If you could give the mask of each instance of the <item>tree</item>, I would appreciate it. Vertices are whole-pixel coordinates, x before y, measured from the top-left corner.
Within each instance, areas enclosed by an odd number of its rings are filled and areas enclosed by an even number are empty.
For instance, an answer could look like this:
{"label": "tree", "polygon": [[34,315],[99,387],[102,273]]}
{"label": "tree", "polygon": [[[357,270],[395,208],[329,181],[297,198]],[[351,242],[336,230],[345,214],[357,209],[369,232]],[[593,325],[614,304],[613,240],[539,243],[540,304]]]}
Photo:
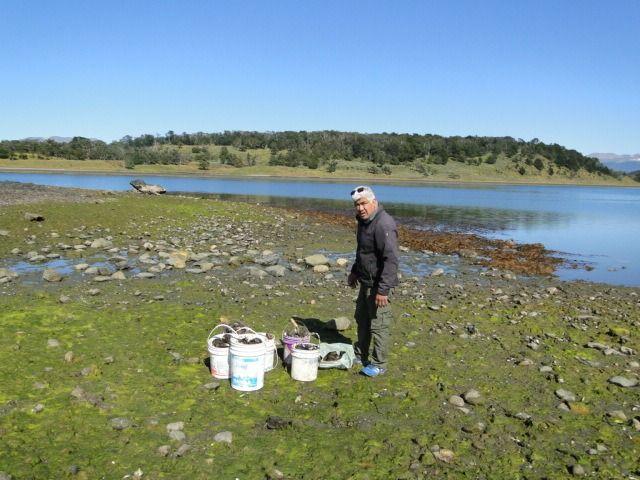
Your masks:
{"label": "tree", "polygon": [[338,163],[336,159],[332,160],[327,164],[327,169],[326,167],[327,172],[332,173],[333,173],[336,171]]}
{"label": "tree", "polygon": [[533,163],[535,168],[539,171],[542,171],[544,167],[544,163],[543,162],[539,157],[536,157]]}

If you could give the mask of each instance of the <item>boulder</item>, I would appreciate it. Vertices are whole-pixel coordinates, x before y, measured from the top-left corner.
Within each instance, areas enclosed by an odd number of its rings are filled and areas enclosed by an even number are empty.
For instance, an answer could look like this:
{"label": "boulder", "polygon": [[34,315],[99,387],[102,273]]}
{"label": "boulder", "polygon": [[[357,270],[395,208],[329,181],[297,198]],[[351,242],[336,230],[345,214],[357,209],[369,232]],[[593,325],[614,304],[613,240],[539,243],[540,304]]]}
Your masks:
{"label": "boulder", "polygon": [[326,323],[327,328],[338,331],[343,331],[349,329],[351,324],[351,320],[347,317],[337,317],[330,320]]}
{"label": "boulder", "polygon": [[61,273],[54,269],[50,268],[45,268],[43,272],[42,278],[47,281],[50,282],[59,282],[63,280],[63,277]]}
{"label": "boulder", "polygon": [[139,179],[135,179],[130,182],[130,185],[140,193],[158,195],[166,193],[166,189],[164,187],[157,185],[146,184],[146,182]]}
{"label": "boulder", "polygon": [[328,265],[329,263],[329,259],[323,255],[321,254],[315,254],[304,258],[304,260],[305,264],[311,267],[315,267],[321,265]]}

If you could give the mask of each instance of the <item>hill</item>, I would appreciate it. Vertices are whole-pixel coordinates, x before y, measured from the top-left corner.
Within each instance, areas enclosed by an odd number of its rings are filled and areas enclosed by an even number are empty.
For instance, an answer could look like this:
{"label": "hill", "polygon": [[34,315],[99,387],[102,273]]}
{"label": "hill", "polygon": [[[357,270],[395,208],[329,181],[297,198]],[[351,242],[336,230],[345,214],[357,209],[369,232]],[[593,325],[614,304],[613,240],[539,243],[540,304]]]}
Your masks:
{"label": "hill", "polygon": [[598,158],[603,164],[613,170],[629,173],[640,169],[640,153],[629,155],[622,155],[610,153],[591,153],[590,157]]}

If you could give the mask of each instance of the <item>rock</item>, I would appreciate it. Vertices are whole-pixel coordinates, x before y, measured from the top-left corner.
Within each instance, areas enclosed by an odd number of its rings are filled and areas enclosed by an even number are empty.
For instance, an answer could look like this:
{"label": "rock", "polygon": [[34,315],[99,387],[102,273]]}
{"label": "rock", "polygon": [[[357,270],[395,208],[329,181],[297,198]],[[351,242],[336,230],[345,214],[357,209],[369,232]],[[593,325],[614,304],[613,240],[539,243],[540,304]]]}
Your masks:
{"label": "rock", "polygon": [[328,272],[330,268],[329,267],[328,265],[317,265],[313,267],[313,271],[317,273],[324,273]]}
{"label": "rock", "polygon": [[113,280],[111,276],[106,276],[98,275],[93,278],[94,283],[95,282],[100,283]]}
{"label": "rock", "polygon": [[612,410],[606,412],[606,417],[611,418],[614,422],[619,423],[623,423],[627,421],[627,417],[625,413],[621,410]]}
{"label": "rock", "polygon": [[212,270],[215,265],[214,263],[210,262],[201,262],[199,265],[200,270],[203,272],[207,272],[211,270]]}
{"label": "rock", "polygon": [[125,280],[126,278],[125,273],[119,270],[112,274],[110,278],[114,280]]}
{"label": "rock", "polygon": [[323,255],[321,254],[315,254],[304,258],[304,261],[307,266],[314,267],[322,265],[328,265],[329,263],[329,259]]}
{"label": "rock", "polygon": [[457,395],[453,395],[449,397],[448,402],[452,405],[453,405],[457,407],[464,407],[465,403],[465,401],[461,396]]}
{"label": "rock", "polygon": [[280,259],[279,255],[275,253],[271,252],[263,252],[262,254],[254,259],[254,262],[260,265],[265,266],[273,266],[277,265]]}
{"label": "rock", "polygon": [[186,435],[182,431],[178,430],[174,430],[169,432],[169,437],[173,440],[178,442],[182,442],[186,439]]}
{"label": "rock", "polygon": [[174,452],[175,457],[181,457],[185,455],[191,448],[191,446],[187,444],[183,444],[176,450],[175,454]]}
{"label": "rock", "polygon": [[634,378],[629,378],[622,376],[615,376],[608,379],[608,382],[621,387],[625,388],[636,387],[639,383],[638,379]]}
{"label": "rock", "polygon": [[337,317],[330,320],[326,323],[326,327],[333,330],[337,331],[341,331],[348,330],[351,325],[351,320],[347,317],[341,316],[343,317]]}
{"label": "rock", "polygon": [[438,460],[446,463],[450,463],[454,460],[454,456],[455,456],[453,451],[446,449],[439,449],[438,451],[432,452],[434,457]]}
{"label": "rock", "polygon": [[573,464],[575,465],[571,465],[569,469],[573,476],[582,476],[586,474],[584,467],[578,464]]}
{"label": "rock", "polygon": [[256,267],[250,266],[248,269],[250,276],[260,279],[264,278],[268,275],[267,272],[261,269]]}
{"label": "rock", "polygon": [[167,432],[176,431],[182,431],[184,428],[184,422],[180,421],[178,422],[174,422],[166,425]]}
{"label": "rock", "polygon": [[474,250],[470,249],[461,249],[457,252],[460,257],[473,259],[479,257],[478,253]]}
{"label": "rock", "polygon": [[220,386],[220,382],[215,381],[203,385],[202,388],[203,388],[207,390],[217,390]]}
{"label": "rock", "polygon": [[47,347],[52,348],[56,348],[60,346],[60,342],[56,339],[48,339],[47,343]]}
{"label": "rock", "polygon": [[65,353],[64,357],[64,361],[68,363],[71,363],[74,359],[74,355],[72,351],[69,351]]}
{"label": "rock", "polygon": [[126,418],[121,417],[111,418],[110,423],[111,427],[115,430],[120,431],[128,428],[132,425],[130,420]]}
{"label": "rock", "polygon": [[60,304],[61,303],[63,304],[67,303],[71,301],[71,299],[70,297],[65,295],[61,295],[58,300]]}
{"label": "rock", "polygon": [[153,278],[156,276],[154,273],[148,272],[141,272],[135,275],[136,278],[144,279],[148,279]]}
{"label": "rock", "polygon": [[555,391],[555,395],[562,400],[566,401],[567,402],[573,402],[577,401],[577,399],[576,395],[572,392],[568,390],[564,389],[558,389]]}
{"label": "rock", "polygon": [[477,390],[473,389],[472,389],[463,394],[463,399],[464,399],[466,403],[468,403],[472,405],[478,405],[483,404],[484,400],[481,394]]}
{"label": "rock", "polygon": [[90,245],[90,248],[99,249],[105,249],[113,247],[113,243],[109,240],[103,238],[99,238],[94,240],[93,241]]}
{"label": "rock", "polygon": [[9,236],[9,232],[8,230],[0,229],[0,236]]}
{"label": "rock", "polygon": [[171,447],[168,445],[163,445],[159,447],[158,446],[157,453],[161,456],[166,457],[170,454],[171,450]]}
{"label": "rock", "polygon": [[443,275],[445,273],[443,268],[438,268],[431,272],[430,276],[434,277]]}
{"label": "rock", "polygon": [[553,368],[551,366],[545,365],[543,366],[541,366],[539,370],[542,373],[549,373],[553,372]]}
{"label": "rock", "polygon": [[292,420],[284,418],[277,416],[268,416],[267,420],[265,425],[267,429],[272,430],[278,430],[283,429],[289,427],[293,424]]}
{"label": "rock", "polygon": [[4,472],[0,471],[0,480],[13,480],[13,477],[10,475]]}
{"label": "rock", "polygon": [[336,261],[336,265],[339,267],[345,267],[347,266],[349,262],[347,259],[343,258],[338,258]]}
{"label": "rock", "polygon": [[215,435],[213,440],[216,442],[222,443],[223,442],[231,444],[233,439],[233,435],[232,432],[228,431],[222,431],[224,432],[220,432]]}
{"label": "rock", "polygon": [[17,273],[11,270],[4,268],[0,268],[0,279],[4,278],[8,280],[5,281],[10,281],[18,277]]}
{"label": "rock", "polygon": [[273,265],[266,268],[265,271],[271,275],[275,277],[281,277],[285,276],[286,270],[287,269],[283,266],[279,265]]}
{"label": "rock", "polygon": [[44,409],[45,408],[43,404],[39,403],[33,407],[32,412],[37,414],[38,413],[42,412]]}
{"label": "rock", "polygon": [[64,278],[61,273],[54,269],[50,268],[45,268],[41,277],[45,280],[49,282],[61,282]]}
{"label": "rock", "polygon": [[43,215],[34,213],[25,213],[24,216],[25,220],[31,221],[40,222],[45,220],[45,217]]}
{"label": "rock", "polygon": [[96,288],[91,288],[93,289],[90,289],[86,292],[91,296],[96,296],[100,294],[101,292],[100,290]]}
{"label": "rock", "polygon": [[167,259],[166,263],[173,266],[173,267],[178,269],[182,269],[186,267],[186,262],[189,255],[187,251],[177,251],[171,253]]}
{"label": "rock", "polygon": [[135,179],[130,182],[130,185],[139,192],[146,194],[158,195],[166,193],[166,189],[159,185],[146,184],[146,182],[139,179]]}

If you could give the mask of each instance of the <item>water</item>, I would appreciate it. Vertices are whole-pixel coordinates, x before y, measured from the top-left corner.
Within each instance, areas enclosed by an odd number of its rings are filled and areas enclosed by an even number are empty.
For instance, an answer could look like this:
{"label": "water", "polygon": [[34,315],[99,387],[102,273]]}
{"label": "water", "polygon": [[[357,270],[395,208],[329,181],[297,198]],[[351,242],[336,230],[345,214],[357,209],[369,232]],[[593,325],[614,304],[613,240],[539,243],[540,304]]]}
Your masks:
{"label": "water", "polygon": [[[483,185],[374,185],[374,190],[386,209],[406,223],[432,228],[479,232],[493,238],[508,239],[526,243],[540,243],[572,260],[589,263],[593,270],[562,268],[556,272],[562,279],[581,279],[615,284],[640,286],[640,188],[561,186]],[[135,178],[162,185],[169,191],[192,192],[217,194],[222,198],[241,198],[277,205],[350,211],[349,192],[353,185],[349,183],[261,179],[200,178],[171,176],[138,176],[30,173],[0,173],[0,181],[7,180],[57,186],[115,190],[130,190],[129,181]]]}

